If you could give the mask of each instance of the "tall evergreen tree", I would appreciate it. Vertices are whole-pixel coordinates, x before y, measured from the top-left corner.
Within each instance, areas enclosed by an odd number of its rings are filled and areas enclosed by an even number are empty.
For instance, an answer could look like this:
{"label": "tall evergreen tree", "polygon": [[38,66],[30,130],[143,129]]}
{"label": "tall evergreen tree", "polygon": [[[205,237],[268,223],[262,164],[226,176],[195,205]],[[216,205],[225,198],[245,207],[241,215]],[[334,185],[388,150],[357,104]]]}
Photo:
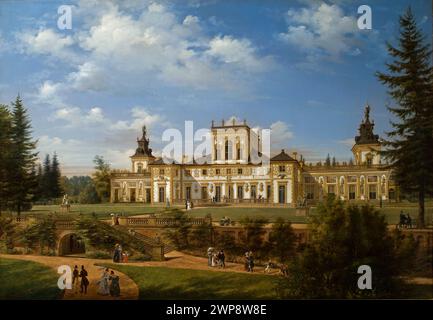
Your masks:
{"label": "tall evergreen tree", "polygon": [[43,199],[47,200],[51,198],[52,197],[51,186],[51,162],[49,154],[46,154],[43,164],[43,174],[41,180],[41,194]]}
{"label": "tall evergreen tree", "polygon": [[31,193],[35,182],[36,177],[32,173],[32,169],[34,168],[37,156],[37,152],[35,152],[36,142],[32,140],[31,131],[31,125],[26,108],[25,108],[19,95],[12,104],[13,108],[12,113],[12,138],[13,144],[11,148],[11,152],[14,168],[9,171],[10,199],[12,208],[19,216],[23,209],[29,209],[31,206],[31,201],[33,197]]}
{"label": "tall evergreen tree", "polygon": [[55,198],[59,198],[60,197],[62,193],[62,189],[60,183],[61,174],[57,155],[58,154],[54,153],[51,165],[51,171],[49,176],[50,184],[51,197]]}
{"label": "tall evergreen tree", "polygon": [[2,210],[7,207],[7,202],[9,190],[8,175],[11,165],[11,158],[12,136],[12,116],[7,106],[3,105],[0,105],[0,171],[0,215]]}
{"label": "tall evergreen tree", "polygon": [[328,153],[326,160],[325,161],[325,165],[328,167],[332,166],[331,165],[331,159],[329,154]]}
{"label": "tall evergreen tree", "polygon": [[392,62],[387,64],[388,73],[377,72],[377,77],[384,85],[388,86],[388,93],[398,105],[387,108],[390,112],[396,116],[398,120],[391,122],[393,130],[387,133],[389,139],[384,142],[385,149],[383,152],[384,158],[389,161],[389,165],[393,170],[396,181],[404,192],[417,193],[418,201],[418,227],[425,228],[425,196],[432,191],[433,183],[433,77],[430,46],[426,41],[421,31],[417,26],[415,18],[409,7],[405,14],[400,17],[400,33],[397,47],[387,43],[389,55],[393,58]]}

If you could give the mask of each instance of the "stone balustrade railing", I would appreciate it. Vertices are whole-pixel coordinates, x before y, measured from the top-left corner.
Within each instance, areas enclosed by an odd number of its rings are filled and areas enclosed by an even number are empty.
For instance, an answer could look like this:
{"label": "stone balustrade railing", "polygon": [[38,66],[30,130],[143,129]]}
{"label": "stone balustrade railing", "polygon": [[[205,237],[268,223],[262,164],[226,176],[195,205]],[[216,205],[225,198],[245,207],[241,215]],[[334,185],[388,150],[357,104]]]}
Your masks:
{"label": "stone balustrade railing", "polygon": [[[158,217],[160,218],[154,217],[145,218],[123,217],[119,217],[119,223],[120,225],[137,227],[141,226],[150,227],[156,227],[173,226],[177,224],[179,220],[175,218],[164,218]],[[189,221],[192,225],[197,225],[210,224],[212,219],[206,218],[190,218]]]}

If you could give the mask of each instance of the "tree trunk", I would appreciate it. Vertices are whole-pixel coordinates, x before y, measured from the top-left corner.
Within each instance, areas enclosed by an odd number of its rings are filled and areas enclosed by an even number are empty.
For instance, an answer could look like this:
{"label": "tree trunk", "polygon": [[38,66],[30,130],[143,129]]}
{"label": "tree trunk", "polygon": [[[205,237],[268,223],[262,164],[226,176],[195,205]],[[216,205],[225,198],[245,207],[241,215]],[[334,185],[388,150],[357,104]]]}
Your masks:
{"label": "tree trunk", "polygon": [[425,193],[423,189],[419,191],[418,208],[418,217],[417,228],[424,229],[425,227]]}

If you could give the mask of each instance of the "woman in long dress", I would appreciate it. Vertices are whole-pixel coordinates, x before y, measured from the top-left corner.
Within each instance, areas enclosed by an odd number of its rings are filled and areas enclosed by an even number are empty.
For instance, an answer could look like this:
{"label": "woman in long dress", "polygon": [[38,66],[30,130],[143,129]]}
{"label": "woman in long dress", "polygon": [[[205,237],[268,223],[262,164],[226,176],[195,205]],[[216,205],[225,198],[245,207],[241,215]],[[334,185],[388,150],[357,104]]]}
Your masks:
{"label": "woman in long dress", "polygon": [[109,281],[109,277],[110,277],[109,273],[109,269],[108,268],[104,270],[101,276],[100,280],[98,280],[98,283],[99,287],[97,293],[105,296],[110,294]]}
{"label": "woman in long dress", "polygon": [[111,282],[109,289],[110,295],[115,297],[119,297],[120,295],[120,282],[119,284],[120,279],[119,276],[115,275],[113,270],[108,278],[112,281]]}

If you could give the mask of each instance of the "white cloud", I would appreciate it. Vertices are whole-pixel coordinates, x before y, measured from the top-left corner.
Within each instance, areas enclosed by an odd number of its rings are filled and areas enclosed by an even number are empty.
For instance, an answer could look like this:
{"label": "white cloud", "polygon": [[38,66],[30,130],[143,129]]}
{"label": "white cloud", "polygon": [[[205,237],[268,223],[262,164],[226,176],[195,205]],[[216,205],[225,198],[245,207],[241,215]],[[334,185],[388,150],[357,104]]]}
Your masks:
{"label": "white cloud", "polygon": [[287,147],[288,145],[288,140],[292,139],[293,137],[293,132],[289,129],[289,125],[286,123],[281,121],[277,121],[277,122],[272,123],[270,127],[271,131],[271,146],[276,148],[277,147]]}
{"label": "white cloud", "polygon": [[36,54],[47,55],[61,59],[68,60],[73,60],[75,55],[72,50],[71,47],[74,43],[72,36],[59,34],[51,29],[46,29],[42,28],[37,31],[29,31],[16,34],[19,41],[19,50],[28,54]]}
{"label": "white cloud", "polygon": [[311,3],[309,7],[303,8],[298,10],[290,9],[287,13],[287,17],[288,27],[287,32],[278,34],[280,39],[296,47],[307,54],[307,59],[314,61],[324,57],[334,60],[338,60],[342,54],[346,53],[359,54],[353,43],[353,36],[356,31],[356,21],[354,17],[345,15],[343,11],[337,4],[315,3]]}
{"label": "white cloud", "polygon": [[77,19],[92,20],[91,24],[83,23],[82,28],[73,31],[73,35],[63,35],[52,29],[42,28],[37,31],[20,32],[18,39],[22,50],[28,54],[47,55],[68,62],[72,70],[64,79],[64,86],[80,91],[97,91],[108,90],[116,92],[147,89],[165,86],[186,87],[196,89],[234,91],[252,80],[247,74],[268,71],[274,62],[270,56],[260,56],[257,49],[249,39],[239,39],[229,35],[210,37],[201,28],[199,18],[192,15],[180,16],[161,4],[151,3],[135,11],[129,11],[139,5],[133,1],[127,5],[110,2],[105,3],[96,0],[90,3],[80,1],[75,11]]}
{"label": "white cloud", "polygon": [[218,36],[209,41],[209,49],[205,52],[210,56],[214,57],[227,64],[236,64],[245,68],[245,70],[252,71],[263,71],[272,66],[272,59],[268,57],[262,58],[258,58],[256,54],[256,50],[248,39],[237,39],[231,36]]}

